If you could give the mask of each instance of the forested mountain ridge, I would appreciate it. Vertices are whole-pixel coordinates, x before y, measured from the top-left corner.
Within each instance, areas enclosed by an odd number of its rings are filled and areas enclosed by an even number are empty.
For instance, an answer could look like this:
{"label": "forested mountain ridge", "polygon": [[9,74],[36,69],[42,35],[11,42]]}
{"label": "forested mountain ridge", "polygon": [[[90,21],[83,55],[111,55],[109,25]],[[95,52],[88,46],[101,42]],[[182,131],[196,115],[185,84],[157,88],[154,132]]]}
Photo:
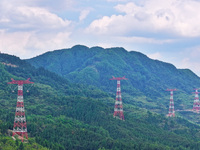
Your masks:
{"label": "forested mountain ridge", "polygon": [[75,83],[79,83],[87,85],[93,85],[107,92],[115,93],[116,87],[116,82],[108,80],[114,76],[126,76],[127,81],[122,81],[122,92],[124,103],[132,104],[141,107],[153,110],[160,113],[166,113],[163,109],[167,111],[169,102],[169,94],[165,90],[168,88],[175,88],[180,91],[175,92],[176,104],[176,108],[180,110],[187,109],[191,109],[193,102],[193,98],[191,92],[193,92],[193,88],[199,87],[200,83],[200,78],[188,69],[178,69],[171,64],[148,58],[147,56],[141,53],[133,51],[129,52],[122,48],[112,48],[104,49],[100,47],[94,47],[90,48],[81,45],[77,45],[72,48],[52,51],[30,59],[26,61],[37,67],[43,67],[48,70],[56,73]]}
{"label": "forested mountain ridge", "polygon": [[[82,84],[76,84],[72,83],[58,75],[41,68],[36,69],[36,68],[14,56],[10,56],[5,54],[0,54],[0,131],[0,148],[4,148],[8,145],[16,150],[21,146],[7,138],[7,129],[12,129],[15,111],[17,95],[17,92],[13,93],[7,84],[11,78],[24,80],[30,77],[34,84],[29,93],[25,92],[27,88],[25,85],[24,90],[24,99],[27,121],[27,127],[30,140],[30,145],[24,145],[25,148],[29,146],[33,149],[36,149],[46,147],[53,150],[75,149],[88,150],[100,149],[141,150],[145,149],[146,150],[154,149],[165,150],[192,149],[196,150],[199,148],[200,134],[200,126],[181,118],[166,118],[165,116],[150,112],[142,107],[140,108],[128,103],[124,103],[124,109],[125,121],[122,121],[113,117],[113,110],[115,98],[115,94],[105,92],[96,87]],[[43,146],[44,147],[34,146],[34,142]],[[116,81],[115,83],[111,83],[116,91]]]}

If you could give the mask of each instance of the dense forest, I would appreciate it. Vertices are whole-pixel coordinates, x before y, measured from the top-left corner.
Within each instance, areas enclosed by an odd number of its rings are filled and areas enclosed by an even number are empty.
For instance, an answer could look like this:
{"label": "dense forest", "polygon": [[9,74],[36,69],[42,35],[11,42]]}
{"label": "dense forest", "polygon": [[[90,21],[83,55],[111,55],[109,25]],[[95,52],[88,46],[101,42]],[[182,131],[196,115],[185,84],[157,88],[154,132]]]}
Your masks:
{"label": "dense forest", "polygon": [[86,85],[92,85],[106,92],[115,94],[116,88],[116,82],[109,80],[112,76],[119,77],[127,76],[125,77],[129,79],[121,82],[122,89],[123,103],[141,107],[164,115],[168,111],[169,101],[169,92],[166,91],[167,88],[178,89],[178,91],[174,92],[174,98],[175,108],[180,111],[178,114],[189,119],[198,120],[198,116],[195,114],[182,111],[188,109],[192,109],[193,105],[194,95],[192,95],[194,88],[198,88],[200,84],[200,78],[188,69],[178,69],[171,64],[148,58],[147,56],[141,53],[133,51],[129,52],[122,48],[112,48],[104,49],[100,47],[94,47],[90,48],[81,45],[77,45],[72,48],[52,51],[30,59],[25,61],[30,63],[37,68],[42,67],[63,77],[73,83],[80,83]]}
{"label": "dense forest", "polygon": [[[88,83],[82,82],[86,78],[90,80],[90,69],[82,68],[86,72],[77,69],[68,75],[61,74],[57,71],[50,72],[41,66],[32,66],[29,61],[21,60],[17,57],[4,54],[0,54],[0,145],[0,149],[31,149],[74,150],[107,150],[111,149],[118,150],[152,150],[156,149],[163,150],[182,150],[191,149],[198,150],[200,145],[200,126],[182,117],[170,118],[165,117],[167,110],[163,113],[157,113],[156,108],[160,99],[152,99],[158,97],[157,92],[149,97],[142,92],[135,84],[131,86],[131,76],[127,76],[129,80],[123,82],[122,91],[122,95],[124,102],[124,111],[125,121],[113,118],[113,109],[115,100],[116,82],[108,80],[113,77],[102,73],[99,78],[105,76],[107,79],[102,78],[102,83],[105,79],[106,85],[98,83],[90,84],[94,81],[88,81]],[[16,105],[17,91],[11,92],[16,87],[7,84],[11,78],[18,80],[25,80],[30,77],[34,84],[31,88],[29,84],[24,87],[24,100],[26,113],[28,133],[30,139],[28,143],[22,143],[18,140],[14,142],[8,133],[8,129],[12,129]],[[184,77],[190,76],[191,82],[200,82],[198,77],[188,70],[175,71],[182,72],[183,76],[180,76],[180,81]],[[164,108],[168,106],[169,98],[168,93],[162,93],[166,99],[167,103]],[[77,80],[76,71],[80,72],[80,78],[83,74],[81,81]],[[137,100],[132,97],[138,97],[141,101],[141,106]],[[72,60],[78,63],[79,53],[77,50],[77,60]],[[110,90],[105,90],[107,86],[111,86]],[[126,53],[126,51],[120,49],[119,52]],[[100,51],[104,51],[102,48],[96,48]],[[68,62],[70,71],[70,65],[76,65]],[[109,67],[107,63],[102,68]],[[115,76],[121,76],[118,71]],[[25,92],[29,87],[31,92]],[[54,59],[58,61],[62,59],[56,59],[56,53]],[[74,72],[74,81],[71,79]],[[136,91],[142,94],[142,96],[138,95]],[[165,106],[165,101],[160,104]],[[182,92],[188,93],[187,89]],[[50,53],[52,58],[55,55]],[[88,76],[83,76],[85,72]],[[48,62],[54,60],[45,60]],[[162,86],[164,90],[166,85]],[[59,67],[55,66],[55,68],[59,69]],[[150,90],[151,83],[148,88]],[[131,96],[130,90],[133,92]],[[189,82],[185,81],[183,84]],[[96,53],[95,51],[90,53]],[[147,97],[146,99],[141,97]],[[93,80],[98,81],[94,78]]]}

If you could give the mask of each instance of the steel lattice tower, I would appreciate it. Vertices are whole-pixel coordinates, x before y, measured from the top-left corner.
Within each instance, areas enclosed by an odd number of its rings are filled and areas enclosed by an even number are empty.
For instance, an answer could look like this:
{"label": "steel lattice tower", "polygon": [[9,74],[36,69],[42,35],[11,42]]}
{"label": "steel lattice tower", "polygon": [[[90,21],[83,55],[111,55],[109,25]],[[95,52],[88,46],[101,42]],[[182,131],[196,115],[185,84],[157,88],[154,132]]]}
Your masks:
{"label": "steel lattice tower", "polygon": [[13,129],[13,133],[12,137],[13,136],[16,134],[17,134],[22,137],[21,138],[21,139],[23,143],[24,137],[25,135],[26,139],[28,139],[27,126],[26,122],[25,111],[23,97],[23,84],[33,84],[33,82],[29,82],[30,78],[26,80],[18,80],[10,79],[13,81],[7,83],[10,84],[17,84],[18,86],[18,93],[16,109],[14,122]]}
{"label": "steel lattice tower", "polygon": [[195,96],[193,106],[193,111],[196,111],[198,113],[200,109],[200,106],[199,95],[198,95],[200,92],[198,92],[198,89],[193,89],[196,91],[192,93],[195,93]]}
{"label": "steel lattice tower", "polygon": [[175,117],[174,103],[173,96],[173,91],[177,91],[177,89],[168,89],[165,91],[170,91],[170,101],[169,108],[169,112],[167,116],[171,117]]}
{"label": "steel lattice tower", "polygon": [[123,77],[116,77],[115,79],[114,75],[112,79],[109,80],[117,80],[117,87],[116,98],[114,112],[113,117],[118,117],[122,120],[124,120],[123,108],[122,101],[121,92],[121,88],[120,81],[123,80],[127,80],[127,78]]}

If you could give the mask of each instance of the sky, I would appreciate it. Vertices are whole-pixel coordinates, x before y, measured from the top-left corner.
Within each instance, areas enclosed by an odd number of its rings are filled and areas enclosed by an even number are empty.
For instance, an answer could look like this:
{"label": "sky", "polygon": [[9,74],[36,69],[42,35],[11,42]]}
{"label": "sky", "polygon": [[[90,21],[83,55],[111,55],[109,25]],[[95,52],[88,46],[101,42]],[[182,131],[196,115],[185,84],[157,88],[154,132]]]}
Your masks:
{"label": "sky", "polygon": [[200,0],[94,0],[8,0],[0,0],[0,49],[1,53],[6,53],[17,56],[23,59],[31,58],[49,51],[66,48],[70,48],[78,44],[84,45],[89,47],[100,46],[104,48],[117,47],[122,47],[129,51],[137,51],[142,53],[151,58],[174,64],[178,68],[189,68],[200,77]]}

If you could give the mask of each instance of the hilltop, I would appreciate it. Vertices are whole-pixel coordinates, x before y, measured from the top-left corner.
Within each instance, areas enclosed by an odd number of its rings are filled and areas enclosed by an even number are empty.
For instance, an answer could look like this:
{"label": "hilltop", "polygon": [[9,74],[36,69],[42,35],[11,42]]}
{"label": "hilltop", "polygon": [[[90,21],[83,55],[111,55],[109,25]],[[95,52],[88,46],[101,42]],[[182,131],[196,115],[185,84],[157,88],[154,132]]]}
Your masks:
{"label": "hilltop", "polygon": [[[125,121],[123,121],[113,118],[113,110],[115,99],[115,92],[110,92],[104,91],[105,87],[96,86],[77,82],[77,84],[59,74],[54,73],[40,67],[36,68],[24,60],[21,60],[17,57],[4,54],[0,54],[0,96],[0,127],[1,131],[0,146],[10,145],[17,149],[17,148],[10,140],[6,140],[8,135],[6,134],[8,129],[12,129],[16,104],[17,92],[11,94],[11,90],[7,84],[11,78],[18,80],[24,80],[30,77],[34,84],[29,93],[24,92],[24,100],[27,119],[27,125],[29,137],[32,139],[30,145],[34,149],[34,143],[41,145],[52,150],[73,149],[91,150],[96,149],[121,149],[126,150],[134,149],[139,150],[143,149],[147,150],[152,149],[198,149],[200,137],[200,126],[190,122],[182,118],[166,118],[165,115],[161,115],[138,105],[134,101],[131,103],[126,102],[126,97],[124,105],[125,114]],[[116,90],[116,83],[108,80],[114,91]],[[130,83],[123,82],[123,86],[127,85],[127,87]],[[128,94],[128,90],[124,90],[123,92]]]}
{"label": "hilltop", "polygon": [[111,76],[120,77],[126,76],[127,81],[122,81],[122,94],[124,103],[142,107],[160,113],[167,113],[169,102],[169,93],[165,91],[168,88],[175,88],[180,91],[174,93],[176,109],[180,110],[191,109],[193,104],[193,88],[199,87],[200,83],[200,78],[188,69],[177,69],[174,65],[164,62],[148,58],[147,56],[141,53],[133,51],[128,51],[123,48],[109,48],[105,49],[100,47],[95,47],[89,48],[80,44],[68,49],[63,49],[45,53],[39,56],[26,60],[28,62],[37,68],[42,67],[59,75],[69,80],[70,82],[84,84],[85,86],[92,85],[97,87],[106,92],[115,94],[116,88],[116,82],[108,80],[113,77]]}

